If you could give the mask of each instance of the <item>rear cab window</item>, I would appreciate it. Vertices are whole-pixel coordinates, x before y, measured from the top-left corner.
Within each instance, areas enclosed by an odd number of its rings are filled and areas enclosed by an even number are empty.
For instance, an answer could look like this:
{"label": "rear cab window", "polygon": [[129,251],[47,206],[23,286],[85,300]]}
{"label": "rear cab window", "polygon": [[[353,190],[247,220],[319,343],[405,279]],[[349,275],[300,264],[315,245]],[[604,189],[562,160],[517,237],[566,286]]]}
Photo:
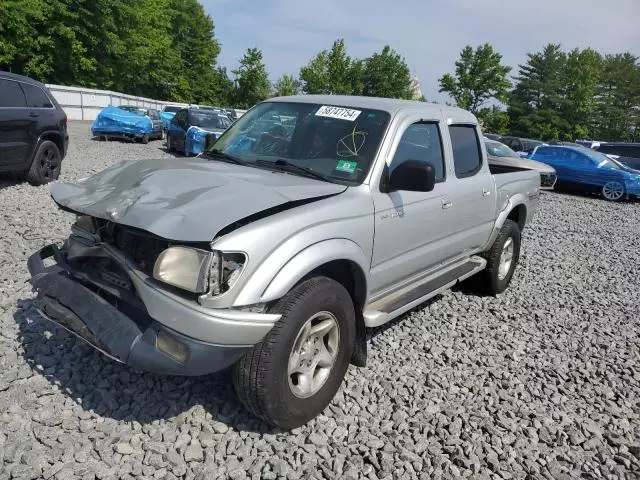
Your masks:
{"label": "rear cab window", "polygon": [[443,182],[446,176],[445,171],[445,164],[440,130],[437,122],[419,122],[410,125],[405,131],[402,136],[390,165],[389,166],[389,173],[407,160],[415,160],[426,163],[430,163],[434,168],[436,176],[436,182]]}
{"label": "rear cab window", "polygon": [[24,92],[17,81],[0,78],[0,108],[26,108],[27,104]]}
{"label": "rear cab window", "polygon": [[474,125],[451,125],[449,128],[453,153],[454,169],[457,178],[464,178],[472,176],[479,172],[482,166],[482,153],[480,141]]}

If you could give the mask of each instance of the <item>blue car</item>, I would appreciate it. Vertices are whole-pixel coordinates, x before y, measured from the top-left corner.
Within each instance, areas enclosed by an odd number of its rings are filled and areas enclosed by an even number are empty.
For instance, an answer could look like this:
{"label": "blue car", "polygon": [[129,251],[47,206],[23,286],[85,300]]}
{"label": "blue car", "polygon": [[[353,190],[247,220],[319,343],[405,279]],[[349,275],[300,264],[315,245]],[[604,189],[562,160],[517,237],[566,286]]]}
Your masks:
{"label": "blue car", "polygon": [[527,158],[545,163],[555,168],[558,180],[557,185],[567,187],[576,188],[586,192],[601,194],[605,199],[615,201],[627,198],[640,196],[640,173],[624,167],[603,154],[587,148],[549,145],[551,146],[538,146]]}
{"label": "blue car", "polygon": [[167,149],[170,151],[177,151],[182,153],[187,156],[197,155],[205,151],[207,144],[207,139],[216,139],[230,126],[232,122],[222,110],[218,110],[198,108],[185,108],[179,110],[170,121],[167,133]]}

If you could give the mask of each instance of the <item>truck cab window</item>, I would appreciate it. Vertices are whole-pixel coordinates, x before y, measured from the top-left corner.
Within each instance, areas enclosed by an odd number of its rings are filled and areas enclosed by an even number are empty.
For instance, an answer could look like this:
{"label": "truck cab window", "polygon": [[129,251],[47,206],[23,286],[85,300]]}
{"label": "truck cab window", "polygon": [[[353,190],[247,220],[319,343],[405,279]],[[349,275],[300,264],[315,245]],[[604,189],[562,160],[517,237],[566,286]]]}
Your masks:
{"label": "truck cab window", "polygon": [[475,175],[481,169],[482,163],[482,157],[480,143],[474,126],[466,125],[450,125],[449,130],[452,144],[455,173],[457,178],[462,178]]}
{"label": "truck cab window", "polygon": [[400,140],[393,158],[389,167],[390,174],[394,169],[407,160],[415,160],[431,164],[434,168],[436,173],[436,182],[441,182],[445,180],[445,171],[444,158],[440,133],[437,123],[420,122],[410,125],[405,131]]}

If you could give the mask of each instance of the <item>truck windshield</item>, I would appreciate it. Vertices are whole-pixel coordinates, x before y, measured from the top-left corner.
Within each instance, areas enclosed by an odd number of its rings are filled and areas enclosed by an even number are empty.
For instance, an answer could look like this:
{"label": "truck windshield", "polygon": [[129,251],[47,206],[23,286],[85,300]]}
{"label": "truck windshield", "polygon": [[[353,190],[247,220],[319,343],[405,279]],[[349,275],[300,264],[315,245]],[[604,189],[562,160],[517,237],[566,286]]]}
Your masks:
{"label": "truck windshield", "polygon": [[[211,147],[210,151],[233,156],[249,165],[256,164],[265,169],[271,161],[275,167],[284,162],[318,173],[328,180],[336,183],[357,184],[362,182],[372,163],[390,118],[389,112],[342,106],[287,102],[265,102],[258,105],[245,114],[222,135]],[[288,169],[290,173],[296,174],[296,169]]]}

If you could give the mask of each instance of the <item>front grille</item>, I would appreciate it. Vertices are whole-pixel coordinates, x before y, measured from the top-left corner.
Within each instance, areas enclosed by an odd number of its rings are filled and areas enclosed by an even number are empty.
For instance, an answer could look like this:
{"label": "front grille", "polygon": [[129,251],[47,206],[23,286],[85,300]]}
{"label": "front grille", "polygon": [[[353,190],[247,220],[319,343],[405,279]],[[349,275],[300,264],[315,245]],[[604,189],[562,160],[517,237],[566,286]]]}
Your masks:
{"label": "front grille", "polygon": [[541,187],[544,187],[549,188],[553,187],[556,182],[557,177],[555,174],[547,173],[541,173]]}
{"label": "front grille", "polygon": [[139,270],[152,277],[155,262],[159,254],[164,250],[170,246],[169,241],[135,228],[124,226],[101,220],[98,223],[100,235],[103,241],[119,250],[133,262]]}

